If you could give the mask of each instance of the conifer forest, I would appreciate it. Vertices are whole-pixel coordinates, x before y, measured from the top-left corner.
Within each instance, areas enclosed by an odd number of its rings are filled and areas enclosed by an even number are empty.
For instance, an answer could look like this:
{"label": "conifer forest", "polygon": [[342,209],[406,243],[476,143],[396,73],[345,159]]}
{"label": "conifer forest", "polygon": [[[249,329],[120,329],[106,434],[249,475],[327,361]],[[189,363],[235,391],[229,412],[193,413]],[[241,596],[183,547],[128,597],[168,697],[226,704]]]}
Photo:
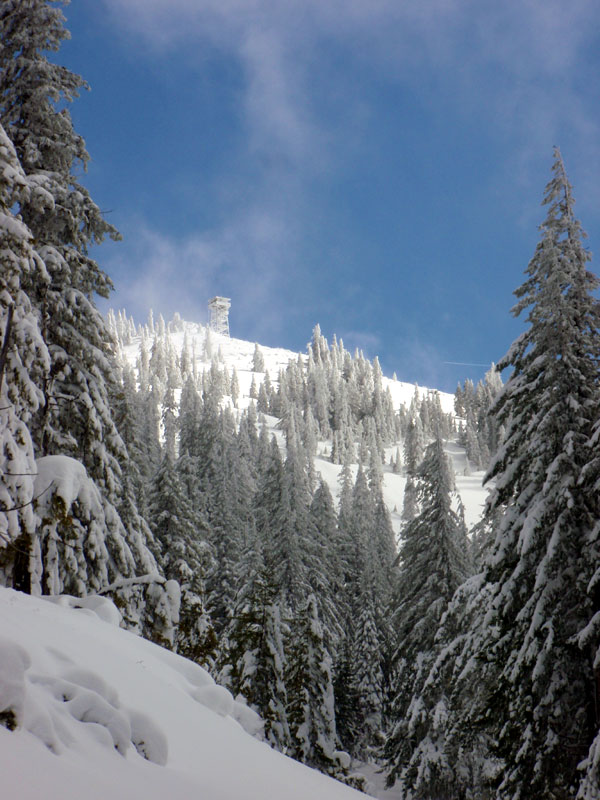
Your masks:
{"label": "conifer forest", "polygon": [[[199,665],[263,720],[257,735],[271,747],[360,791],[370,791],[360,766],[371,765],[403,800],[598,800],[600,796],[600,304],[571,187],[559,149],[554,149],[538,241],[510,312],[524,321],[524,331],[479,384],[460,382],[450,407],[436,391],[414,387],[405,402],[397,402],[378,362],[325,338],[316,324],[305,353],[296,355],[245,342],[236,361],[228,358],[226,338],[205,325],[161,317],[136,322],[124,311],[101,314],[95,301],[109,297],[113,283],[92,255],[93,246],[118,237],[79,177],[90,156],[67,110],[87,82],[60,65],[60,45],[68,35],[60,7],[52,0],[2,0],[0,7],[0,586],[26,594],[108,598],[121,613],[121,626]],[[450,452],[460,452],[467,473],[483,479],[485,504],[475,524],[466,516]],[[0,689],[0,725],[11,731],[19,725],[19,710]],[[389,474],[402,479],[402,506],[391,509],[384,486]]]}

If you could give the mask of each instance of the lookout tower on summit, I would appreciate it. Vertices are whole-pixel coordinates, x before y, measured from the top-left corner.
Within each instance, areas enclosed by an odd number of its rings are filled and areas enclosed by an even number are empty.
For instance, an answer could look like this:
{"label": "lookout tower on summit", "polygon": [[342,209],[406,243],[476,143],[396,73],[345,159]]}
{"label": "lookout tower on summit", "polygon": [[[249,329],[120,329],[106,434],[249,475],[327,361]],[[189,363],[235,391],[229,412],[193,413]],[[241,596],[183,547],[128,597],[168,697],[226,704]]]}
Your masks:
{"label": "lookout tower on summit", "polygon": [[229,328],[228,315],[231,304],[230,298],[216,296],[208,302],[209,314],[209,328],[216,333],[229,337],[230,335]]}

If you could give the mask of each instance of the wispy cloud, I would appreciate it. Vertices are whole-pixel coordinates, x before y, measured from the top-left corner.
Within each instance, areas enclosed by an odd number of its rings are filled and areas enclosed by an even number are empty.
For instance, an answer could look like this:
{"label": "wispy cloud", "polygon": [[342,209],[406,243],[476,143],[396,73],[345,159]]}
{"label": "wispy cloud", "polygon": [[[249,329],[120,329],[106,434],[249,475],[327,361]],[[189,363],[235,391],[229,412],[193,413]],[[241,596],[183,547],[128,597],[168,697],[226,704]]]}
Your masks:
{"label": "wispy cloud", "polygon": [[337,333],[337,337],[343,341],[345,349],[352,352],[356,349],[363,352],[364,356],[369,359],[372,359],[380,354],[382,345],[381,337],[371,332],[360,330],[342,330]]}
{"label": "wispy cloud", "polygon": [[189,0],[103,0],[121,29],[163,51],[176,47],[195,58],[207,43],[239,61],[246,78],[244,104],[250,149],[276,149],[306,170],[327,157],[334,158],[339,143],[329,137],[325,121],[315,112],[311,89],[315,80],[328,80],[318,69],[329,41],[342,48],[346,57],[366,64],[370,70],[380,68],[401,83],[416,86],[426,95],[428,84],[434,86],[435,103],[443,89],[472,116],[486,114],[499,135],[510,139],[517,154],[508,165],[525,174],[532,159],[550,158],[544,148],[549,136],[572,141],[573,159],[594,161],[599,154],[597,113],[580,99],[580,87],[572,85],[575,72],[585,75],[588,49],[598,35],[594,23],[597,13],[597,0],[542,0],[483,0],[326,0]]}
{"label": "wispy cloud", "polygon": [[[314,87],[330,80],[324,70],[331,47],[369,71],[418,93],[424,104],[452,103],[475,124],[485,116],[489,135],[505,143],[495,178],[506,192],[509,185],[522,188],[527,204],[515,197],[515,215],[530,215],[532,190],[539,197],[540,165],[546,175],[551,143],[561,144],[579,194],[600,200],[600,189],[595,178],[600,167],[600,116],[573,78],[598,80],[588,72],[586,57],[596,35],[597,0],[437,0],[222,0],[103,0],[117,27],[134,46],[152,47],[160,59],[175,51],[198,61],[209,48],[235,60],[243,75],[241,113],[245,154],[255,167],[250,189],[245,176],[226,176],[221,189],[229,198],[239,196],[221,227],[180,242],[147,230],[142,223],[136,227],[138,264],[143,265],[144,277],[133,278],[124,292],[146,305],[164,304],[166,296],[186,314],[185,303],[203,302],[217,286],[243,287],[250,316],[253,303],[262,303],[261,326],[282,324],[268,297],[280,292],[281,273],[298,268],[290,255],[305,221],[311,215],[310,182],[323,170],[340,168],[353,157],[370,115],[362,107],[369,99],[340,86],[348,118],[357,124],[345,130],[318,107]],[[439,370],[439,357],[411,342],[418,364]]]}
{"label": "wispy cloud", "polygon": [[144,319],[150,307],[168,314],[178,311],[187,319],[205,322],[207,299],[216,294],[230,295],[233,299],[237,331],[252,331],[254,337],[281,332],[287,312],[279,306],[270,304],[268,299],[282,288],[282,266],[290,266],[289,243],[295,236],[287,227],[286,218],[275,209],[252,207],[243,215],[231,220],[228,224],[214,231],[186,237],[177,237],[150,229],[144,221],[130,218],[123,231],[130,243],[124,252],[115,251],[107,257],[105,265],[109,273],[121,275],[110,305],[123,307],[137,319]]}

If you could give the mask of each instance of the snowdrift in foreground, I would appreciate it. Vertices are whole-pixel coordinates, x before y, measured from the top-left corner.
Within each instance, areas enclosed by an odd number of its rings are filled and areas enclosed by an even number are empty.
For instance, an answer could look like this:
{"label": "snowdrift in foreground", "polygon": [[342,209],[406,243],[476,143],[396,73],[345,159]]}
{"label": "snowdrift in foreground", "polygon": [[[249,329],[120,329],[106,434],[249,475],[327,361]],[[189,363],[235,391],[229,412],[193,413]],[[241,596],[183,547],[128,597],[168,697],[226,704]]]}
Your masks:
{"label": "snowdrift in foreground", "polygon": [[348,800],[365,796],[279,754],[248,734],[260,729],[260,720],[252,711],[237,702],[200,667],[118,627],[118,611],[105,599],[36,598],[0,587],[0,770],[3,796],[23,800],[43,797],[47,800],[119,800],[129,798],[184,800],[198,796],[209,800],[304,800]]}

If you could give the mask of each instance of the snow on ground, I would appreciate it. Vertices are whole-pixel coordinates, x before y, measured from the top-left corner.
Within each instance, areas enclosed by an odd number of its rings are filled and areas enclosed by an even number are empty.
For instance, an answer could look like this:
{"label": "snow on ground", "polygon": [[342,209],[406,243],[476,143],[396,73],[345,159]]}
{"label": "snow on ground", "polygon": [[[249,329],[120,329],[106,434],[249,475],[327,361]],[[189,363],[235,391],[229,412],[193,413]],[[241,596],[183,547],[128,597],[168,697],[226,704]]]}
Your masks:
{"label": "snow on ground", "polygon": [[[118,627],[120,613],[106,598],[36,598],[0,587],[0,765],[2,796],[16,800],[132,800],[186,800],[197,797],[206,800],[341,800],[362,795],[283,756],[253,736],[260,728],[260,719],[245,706],[237,702],[200,667]],[[246,407],[253,376],[257,384],[265,377],[251,372],[254,343],[213,336],[213,346],[230,372],[235,366],[241,390],[240,407]],[[469,526],[478,520],[485,496],[480,473],[469,474],[463,448],[449,441],[445,450],[451,455]],[[405,478],[385,466],[383,495],[392,515],[395,531],[399,531]],[[340,467],[329,462],[327,443],[320,443],[316,467],[338,499]],[[206,328],[187,324],[170,335],[177,351],[182,352],[185,328],[200,363]],[[299,355],[286,350],[260,346],[273,383],[279,371]],[[409,403],[415,390],[413,385],[386,379],[396,408]],[[396,799],[395,789],[385,790],[383,777],[368,765],[364,766],[379,798]],[[75,496],[85,489],[76,475],[64,472],[62,490]],[[140,342],[135,340],[123,350],[126,358],[135,365]],[[452,395],[439,394],[444,411],[452,411]],[[277,421],[270,417],[267,422],[282,442],[282,433],[274,430]],[[385,455],[395,454],[395,444]]]}
{"label": "snow on ground", "polygon": [[[264,378],[264,373],[253,373],[252,368],[255,343],[220,335],[211,331],[211,348],[230,373],[235,367],[240,388],[239,409],[246,408],[250,401],[249,393],[253,378],[257,389]],[[482,486],[483,472],[469,472],[464,449],[454,442],[447,442],[445,450],[451,458],[456,476],[456,486],[464,506],[467,526],[472,527],[480,518],[487,492]],[[181,353],[186,337],[190,353],[195,353],[197,373],[210,368],[210,360],[203,360],[207,328],[199,324],[180,321],[175,331],[172,325],[169,334],[176,353]],[[395,533],[399,534],[401,527],[401,516],[406,480],[405,476],[393,473],[390,468],[385,467],[383,493],[386,504],[390,512]],[[339,498],[339,475],[341,467],[330,463],[328,456],[331,442],[320,442],[315,463],[316,469],[327,483],[336,503]],[[272,384],[276,387],[279,371],[285,369],[290,361],[298,359],[299,354],[289,350],[264,346],[258,343]],[[383,390],[389,388],[394,408],[410,405],[416,387],[420,397],[426,396],[433,389],[383,377]],[[123,350],[123,356],[134,367],[139,354],[141,338],[136,336]],[[266,421],[271,433],[275,435],[282,450],[286,447],[283,432],[277,428],[278,420],[267,415]],[[454,413],[454,395],[438,391],[442,410],[446,413]],[[386,448],[386,461],[388,465],[391,456],[395,457],[398,443]]]}
{"label": "snow on ground", "polygon": [[[452,441],[445,443],[445,451],[450,458],[455,472],[456,488],[463,504],[466,524],[469,529],[481,518],[487,491],[482,485],[484,472],[480,471],[469,473],[464,448]],[[390,467],[385,467],[383,477],[383,497],[390,513],[394,532],[399,535],[402,525],[401,515],[403,506],[406,476],[392,472]],[[315,468],[329,487],[336,505],[339,500],[341,486],[339,480],[342,467],[332,463],[325,457],[316,457]],[[386,449],[387,457],[396,450],[396,445]],[[351,470],[355,478],[357,465],[352,465]]]}
{"label": "snow on ground", "polygon": [[430,391],[436,391],[439,396],[442,410],[445,414],[454,412],[454,395],[424,387],[384,377],[382,383],[384,391],[389,388],[392,399],[394,409],[398,410],[401,406],[409,406],[416,389],[420,399],[427,396]]}
{"label": "snow on ground", "polygon": [[205,800],[348,800],[365,796],[282,755],[250,735],[241,725],[256,732],[258,717],[237,702],[200,667],[118,627],[118,612],[107,599],[52,598],[53,602],[0,587],[0,752],[1,796],[15,800],[138,800],[189,800],[196,797]]}
{"label": "snow on ground", "polygon": [[371,795],[379,800],[402,800],[400,786],[398,785],[388,788],[385,785],[385,775],[381,772],[376,764],[370,763],[361,763],[359,769],[360,773],[364,775],[373,789]]}
{"label": "snow on ground", "polygon": [[468,528],[472,527],[481,517],[488,492],[482,485],[485,471],[470,471],[464,448],[454,442],[450,441],[445,444],[445,451],[451,460],[455,474],[456,489],[460,495],[464,507],[465,519]]}

